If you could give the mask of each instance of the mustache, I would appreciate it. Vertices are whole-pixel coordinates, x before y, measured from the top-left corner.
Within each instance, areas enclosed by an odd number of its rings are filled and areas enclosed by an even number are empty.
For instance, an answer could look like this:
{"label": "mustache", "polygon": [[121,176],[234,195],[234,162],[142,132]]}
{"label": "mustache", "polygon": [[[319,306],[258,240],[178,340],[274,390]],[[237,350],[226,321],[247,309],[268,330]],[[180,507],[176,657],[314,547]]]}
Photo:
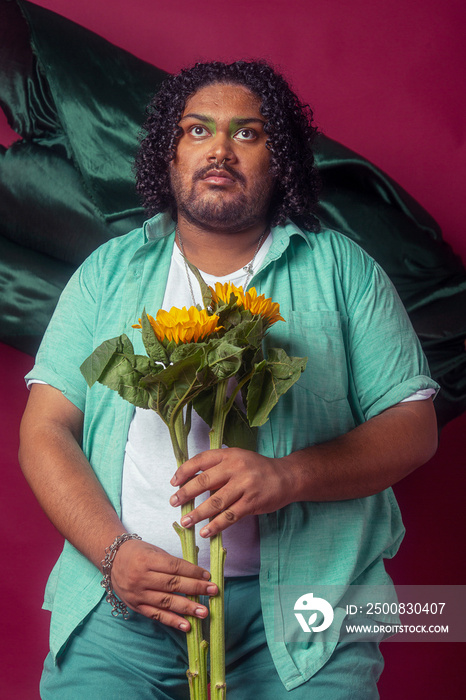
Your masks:
{"label": "mustache", "polygon": [[204,179],[204,178],[209,172],[214,171],[218,172],[223,170],[229,174],[232,178],[238,181],[242,184],[246,184],[246,179],[242,173],[236,171],[227,164],[217,165],[210,164],[196,171],[193,175],[193,182]]}

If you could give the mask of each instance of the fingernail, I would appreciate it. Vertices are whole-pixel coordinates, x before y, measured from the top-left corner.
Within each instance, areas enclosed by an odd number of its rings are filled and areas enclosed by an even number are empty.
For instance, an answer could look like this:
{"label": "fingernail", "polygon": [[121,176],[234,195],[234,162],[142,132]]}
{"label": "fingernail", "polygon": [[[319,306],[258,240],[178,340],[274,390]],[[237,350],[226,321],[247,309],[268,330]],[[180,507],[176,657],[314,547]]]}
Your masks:
{"label": "fingernail", "polygon": [[189,624],[187,622],[183,622],[179,624],[179,629],[183,631],[188,631],[189,629]]}
{"label": "fingernail", "polygon": [[210,529],[206,527],[200,531],[200,535],[203,537],[208,537],[211,533]]}
{"label": "fingernail", "polygon": [[181,520],[181,525],[184,527],[188,527],[193,524],[191,523],[193,522],[191,517],[189,516],[184,516]]}
{"label": "fingernail", "polygon": [[175,506],[179,505],[179,499],[177,495],[176,494],[172,496],[171,496],[170,500],[170,504],[173,506]]}
{"label": "fingernail", "polygon": [[175,474],[170,481],[171,485],[175,486],[177,482],[177,475]]}
{"label": "fingernail", "polygon": [[206,608],[200,607],[199,607],[195,609],[195,616],[198,617],[204,617],[206,616],[208,612]]}
{"label": "fingernail", "polygon": [[203,574],[203,578],[207,580],[210,580],[211,576],[209,572],[205,571]]}
{"label": "fingernail", "polygon": [[209,585],[206,590],[208,595],[216,595],[217,593],[217,586],[215,585]]}

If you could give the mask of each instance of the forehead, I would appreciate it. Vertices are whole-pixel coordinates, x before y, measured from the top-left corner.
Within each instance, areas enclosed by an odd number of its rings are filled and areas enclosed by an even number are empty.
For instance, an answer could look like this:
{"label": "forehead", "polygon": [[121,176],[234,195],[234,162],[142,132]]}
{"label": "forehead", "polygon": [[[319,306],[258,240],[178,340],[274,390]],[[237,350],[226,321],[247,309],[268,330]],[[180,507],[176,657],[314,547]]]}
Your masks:
{"label": "forehead", "polygon": [[261,100],[247,88],[243,86],[232,84],[215,83],[201,88],[195,93],[189,97],[182,114],[195,113],[218,118],[226,117],[231,119],[235,117],[245,118],[246,117],[262,117],[260,112]]}

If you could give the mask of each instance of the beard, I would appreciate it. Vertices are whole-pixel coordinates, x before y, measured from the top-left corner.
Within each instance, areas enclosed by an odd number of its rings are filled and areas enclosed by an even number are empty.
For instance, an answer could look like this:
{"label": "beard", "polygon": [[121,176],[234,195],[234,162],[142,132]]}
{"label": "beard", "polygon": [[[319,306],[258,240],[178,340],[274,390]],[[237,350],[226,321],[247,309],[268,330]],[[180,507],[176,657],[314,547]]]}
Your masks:
{"label": "beard", "polygon": [[194,173],[190,187],[184,184],[178,171],[172,168],[170,174],[171,188],[176,204],[178,215],[182,215],[186,220],[207,230],[228,231],[235,232],[251,227],[261,220],[266,219],[273,191],[273,181],[271,176],[258,179],[252,186],[246,187],[246,179],[241,173],[237,173],[227,166],[216,169],[225,170],[242,186],[241,190],[231,193],[222,186],[210,185],[204,188],[205,192],[200,192],[199,183],[212,168],[210,165]]}

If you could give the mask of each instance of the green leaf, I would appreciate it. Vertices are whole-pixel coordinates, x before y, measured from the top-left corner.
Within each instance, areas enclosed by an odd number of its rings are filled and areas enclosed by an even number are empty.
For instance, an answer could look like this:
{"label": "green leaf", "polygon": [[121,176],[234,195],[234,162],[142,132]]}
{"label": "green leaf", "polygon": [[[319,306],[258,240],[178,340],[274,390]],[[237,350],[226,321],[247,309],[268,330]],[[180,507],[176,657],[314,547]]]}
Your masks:
{"label": "green leaf", "polygon": [[148,403],[148,407],[158,413],[164,422],[168,424],[168,420],[165,419],[165,414],[164,407],[166,403],[167,389],[164,384],[160,383],[151,386],[147,389],[149,396]]}
{"label": "green leaf", "polygon": [[239,370],[241,366],[244,349],[223,340],[210,344],[210,348],[207,355],[207,361],[209,368],[216,376],[220,380],[234,376]]}
{"label": "green leaf", "polygon": [[255,451],[257,446],[257,428],[250,427],[245,413],[234,403],[227,416],[224,429],[223,442],[229,447],[239,447],[250,450]]}
{"label": "green leaf", "polygon": [[247,416],[249,423],[250,424],[260,407],[262,399],[262,387],[265,381],[267,367],[267,363],[264,358],[262,361],[253,365],[253,374],[248,383],[246,400]]}
{"label": "green leaf", "polygon": [[169,363],[171,363],[171,357],[173,353],[174,352],[179,348],[178,344],[173,340],[172,340],[167,343],[166,348],[166,352],[169,359]]}
{"label": "green leaf", "polygon": [[219,317],[219,325],[227,330],[236,326],[240,323],[242,319],[242,315],[236,303],[232,306],[229,305],[218,309],[217,308],[216,312]]}
{"label": "green leaf", "polygon": [[137,386],[135,386],[122,382],[117,390],[120,396],[127,401],[137,407],[148,409],[150,396],[148,391]]}
{"label": "green leaf", "polygon": [[174,411],[177,411],[206,387],[212,384],[214,379],[213,375],[209,376],[205,371],[206,367],[205,358],[205,348],[199,346],[194,353],[165,368],[156,375],[150,374],[141,379],[140,386],[148,390],[151,397],[151,403],[164,420],[168,423]]}
{"label": "green leaf", "polygon": [[106,366],[99,379],[101,383],[109,388],[118,392],[120,396],[134,405],[144,408],[148,408],[150,395],[146,389],[141,383],[146,375],[156,373],[162,370],[163,365],[154,365],[148,357],[139,355],[128,355],[122,352],[116,351]]}
{"label": "green leaf", "polygon": [[[235,402],[226,417],[223,438],[223,443],[230,447],[240,447],[254,451],[256,449],[257,437],[257,430],[249,426],[246,415]],[[209,389],[198,394],[193,401],[193,407],[196,412],[207,424],[211,429],[213,422],[213,416],[215,400],[215,392]]]}
{"label": "green leaf", "polygon": [[194,355],[205,348],[207,347],[206,343],[196,343],[192,342],[192,343],[181,344],[176,346],[173,350],[170,355],[170,359],[171,363],[175,363],[188,357]]}
{"label": "green leaf", "polygon": [[283,349],[271,348],[265,361],[258,364],[248,386],[247,401],[247,417],[251,426],[259,426],[264,424],[267,420],[271,410],[277,403],[280,397],[297,381],[304,370],[307,362],[307,358],[289,357]]}
{"label": "green leaf", "polygon": [[209,389],[201,391],[193,400],[193,408],[200,417],[206,422],[209,427],[212,427],[213,419],[213,414],[215,402],[215,393],[209,386]]}
{"label": "green leaf", "polygon": [[128,355],[119,351],[115,351],[99,378],[99,382],[111,389],[118,391],[121,383],[123,382],[129,385],[136,386],[142,377],[150,372],[151,368],[149,358],[144,356]]}
{"label": "green leaf", "polygon": [[229,303],[219,300],[215,312],[219,317],[219,325],[225,329],[225,332],[241,323],[243,317],[243,313],[236,303],[237,298],[234,294],[231,294]]}
{"label": "green leaf", "polygon": [[116,351],[134,353],[134,350],[130,340],[125,334],[105,341],[98,347],[93,352],[81,365],[80,370],[89,386],[92,387],[95,382],[99,380],[103,372]]}
{"label": "green leaf", "polygon": [[200,286],[204,308],[208,308],[212,303],[212,296],[209,287],[204,280],[201,275],[197,267],[190,263],[184,255],[183,256],[188,266],[196,278]]}
{"label": "green leaf", "polygon": [[155,375],[149,375],[142,380],[148,386],[162,382],[167,388],[171,388],[177,381],[183,383],[188,375],[195,377],[197,372],[201,370],[205,365],[205,349],[202,347],[196,347],[194,352],[163,369]]}
{"label": "green leaf", "polygon": [[162,343],[157,338],[148,318],[145,307],[141,318],[142,332],[142,339],[148,356],[155,362],[161,362],[168,365],[168,358],[167,353]]}
{"label": "green leaf", "polygon": [[249,345],[255,348],[259,347],[265,334],[265,330],[262,317],[251,317],[243,318],[240,324],[226,332],[224,338],[230,342],[240,345]]}

